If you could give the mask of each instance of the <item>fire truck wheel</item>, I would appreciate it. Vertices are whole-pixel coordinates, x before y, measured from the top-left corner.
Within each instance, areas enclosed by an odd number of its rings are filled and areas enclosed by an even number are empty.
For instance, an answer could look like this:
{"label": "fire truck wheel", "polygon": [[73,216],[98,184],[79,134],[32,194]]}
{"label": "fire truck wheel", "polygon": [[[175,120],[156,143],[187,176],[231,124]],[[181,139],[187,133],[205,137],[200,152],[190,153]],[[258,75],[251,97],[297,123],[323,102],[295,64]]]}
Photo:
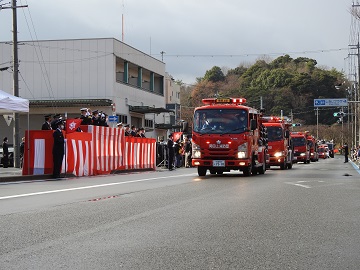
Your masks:
{"label": "fire truck wheel", "polygon": [[205,176],[206,174],[207,169],[205,167],[199,166],[198,167],[198,175],[201,176]]}
{"label": "fire truck wheel", "polygon": [[286,167],[286,162],[284,161],[285,162],[281,164],[280,167],[281,170],[285,170],[287,166]]}
{"label": "fire truck wheel", "polygon": [[287,168],[290,169],[292,169],[292,165],[294,164],[290,163],[288,165],[287,163]]}
{"label": "fire truck wheel", "polygon": [[259,174],[264,174],[266,170],[266,166],[265,161],[262,166],[258,169]]}
{"label": "fire truck wheel", "polygon": [[252,171],[252,167],[250,164],[248,167],[243,170],[244,177],[245,176],[250,176]]}

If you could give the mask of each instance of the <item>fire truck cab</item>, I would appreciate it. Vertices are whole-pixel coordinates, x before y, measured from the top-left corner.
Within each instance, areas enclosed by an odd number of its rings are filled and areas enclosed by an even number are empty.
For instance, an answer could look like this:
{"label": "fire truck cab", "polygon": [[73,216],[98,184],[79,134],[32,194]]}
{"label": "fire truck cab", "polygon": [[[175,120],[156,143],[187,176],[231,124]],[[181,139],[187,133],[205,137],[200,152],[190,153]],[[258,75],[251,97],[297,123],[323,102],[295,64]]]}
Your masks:
{"label": "fire truck cab", "polygon": [[208,98],[202,100],[205,105],[195,109],[193,119],[192,142],[192,165],[198,168],[198,176],[205,176],[208,169],[211,174],[220,174],[234,170],[241,170],[246,177],[252,174],[264,174],[266,170],[267,149],[261,122],[261,114],[256,109],[243,105],[247,101],[243,98]]}
{"label": "fire truck cab", "polygon": [[294,149],[294,157],[293,162],[295,163],[299,162],[303,162],[306,164],[310,163],[310,149],[309,145],[307,141],[306,134],[303,132],[291,132],[291,138]]}
{"label": "fire truck cab", "polygon": [[270,117],[263,117],[263,125],[266,127],[268,140],[268,151],[270,158],[268,165],[268,167],[273,166],[280,166],[280,169],[291,169],[293,165],[293,151],[290,138],[290,129],[291,123],[287,118],[281,117],[277,117],[274,116]]}
{"label": "fire truck cab", "polygon": [[306,135],[307,141],[310,149],[310,158],[311,162],[315,162],[319,160],[318,153],[318,145],[317,141],[314,136],[310,135],[310,133],[306,131],[305,133]]}

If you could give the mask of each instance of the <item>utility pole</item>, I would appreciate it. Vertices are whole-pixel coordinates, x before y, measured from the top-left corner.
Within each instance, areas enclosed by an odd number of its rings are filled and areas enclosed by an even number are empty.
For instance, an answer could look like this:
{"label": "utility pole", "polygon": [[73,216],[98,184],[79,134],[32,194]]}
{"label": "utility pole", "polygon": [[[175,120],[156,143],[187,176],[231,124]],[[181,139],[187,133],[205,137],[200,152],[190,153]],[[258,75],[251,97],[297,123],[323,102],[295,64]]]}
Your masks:
{"label": "utility pole", "polygon": [[162,51],[160,52],[162,61],[163,63],[163,57],[166,52]]}
{"label": "utility pole", "polygon": [[[356,45],[349,45],[350,47],[350,49],[357,49],[357,53],[348,55],[355,55],[357,56],[358,68],[358,73],[359,75],[357,79],[359,79],[359,81],[356,80],[356,77],[355,79],[358,86],[360,85],[360,52],[359,35],[358,37],[358,41]],[[358,111],[358,106],[359,105],[355,104],[355,130],[357,129],[357,118],[358,118],[357,114],[359,110]],[[360,145],[360,124],[358,132],[357,132],[359,136],[358,140],[355,132],[355,143],[356,145]],[[358,89],[358,87],[356,87],[355,92],[355,102],[357,102],[359,97],[359,93],[357,93]]]}
{"label": "utility pole", "polygon": [[[29,7],[27,5],[21,6],[17,6],[17,0],[12,0],[11,7],[5,7],[1,6],[2,9],[12,9],[13,17],[13,95],[19,98],[19,90],[18,69],[19,65],[18,60],[18,50],[17,46],[18,42],[17,35],[17,8]],[[14,140],[14,167],[19,168],[20,166],[20,154],[19,149],[20,145],[19,126],[19,119],[20,121],[19,113],[14,113],[14,128],[13,132]]]}
{"label": "utility pole", "polygon": [[317,122],[316,127],[316,139],[320,138],[319,137],[318,133],[318,129],[319,115],[319,109],[317,106],[316,111],[316,124]]}

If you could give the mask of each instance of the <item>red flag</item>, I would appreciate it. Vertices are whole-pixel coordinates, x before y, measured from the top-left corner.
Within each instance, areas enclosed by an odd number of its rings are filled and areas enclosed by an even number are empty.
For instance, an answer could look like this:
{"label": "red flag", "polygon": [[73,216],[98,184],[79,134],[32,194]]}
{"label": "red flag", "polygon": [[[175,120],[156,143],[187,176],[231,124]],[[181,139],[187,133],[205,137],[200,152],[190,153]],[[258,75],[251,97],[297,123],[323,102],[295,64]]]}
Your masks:
{"label": "red flag", "polygon": [[174,132],[173,135],[173,141],[175,142],[180,139],[182,134],[184,133],[182,132]]}
{"label": "red flag", "polygon": [[80,127],[82,120],[80,119],[67,119],[66,122],[66,131],[68,134],[74,132]]}

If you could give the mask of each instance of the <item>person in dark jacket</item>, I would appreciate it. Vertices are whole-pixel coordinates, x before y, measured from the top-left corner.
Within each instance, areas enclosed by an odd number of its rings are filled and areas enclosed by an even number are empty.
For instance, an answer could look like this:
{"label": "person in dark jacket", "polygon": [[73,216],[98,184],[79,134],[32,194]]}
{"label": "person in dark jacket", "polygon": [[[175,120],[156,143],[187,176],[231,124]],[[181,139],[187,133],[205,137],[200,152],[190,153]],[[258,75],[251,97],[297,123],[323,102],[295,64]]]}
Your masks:
{"label": "person in dark jacket", "polygon": [[64,129],[64,125],[63,121],[59,120],[56,123],[57,128],[53,134],[54,141],[53,150],[53,178],[59,178],[60,176],[62,163],[64,155],[64,137],[62,131]]}
{"label": "person in dark jacket", "polygon": [[88,108],[82,108],[81,110],[80,108],[81,114],[80,119],[82,120],[81,125],[91,125],[92,123],[92,117],[88,111]]}
{"label": "person in dark jacket", "polygon": [[348,161],[348,159],[349,151],[348,146],[346,142],[343,147],[344,151],[345,160],[344,163],[347,163]]}
{"label": "person in dark jacket", "polygon": [[131,136],[136,137],[137,131],[135,126],[133,124],[131,127],[131,131],[130,132]]}
{"label": "person in dark jacket", "polygon": [[47,115],[45,115],[44,118],[45,118],[45,122],[42,124],[42,128],[40,129],[45,130],[52,130],[51,125],[51,114]]}
{"label": "person in dark jacket", "polygon": [[174,148],[173,135],[171,134],[170,133],[169,138],[167,143],[168,151],[168,168],[170,171],[173,170],[174,154]]}
{"label": "person in dark jacket", "polygon": [[54,130],[58,129],[57,128],[56,124],[59,119],[60,121],[61,115],[59,114],[57,114],[53,116],[53,121],[52,119],[50,126],[51,124],[51,129]]}
{"label": "person in dark jacket", "polygon": [[3,160],[3,166],[4,168],[8,168],[9,162],[9,156],[8,145],[8,141],[7,137],[4,137],[2,145],[3,151],[3,157],[2,162]]}

